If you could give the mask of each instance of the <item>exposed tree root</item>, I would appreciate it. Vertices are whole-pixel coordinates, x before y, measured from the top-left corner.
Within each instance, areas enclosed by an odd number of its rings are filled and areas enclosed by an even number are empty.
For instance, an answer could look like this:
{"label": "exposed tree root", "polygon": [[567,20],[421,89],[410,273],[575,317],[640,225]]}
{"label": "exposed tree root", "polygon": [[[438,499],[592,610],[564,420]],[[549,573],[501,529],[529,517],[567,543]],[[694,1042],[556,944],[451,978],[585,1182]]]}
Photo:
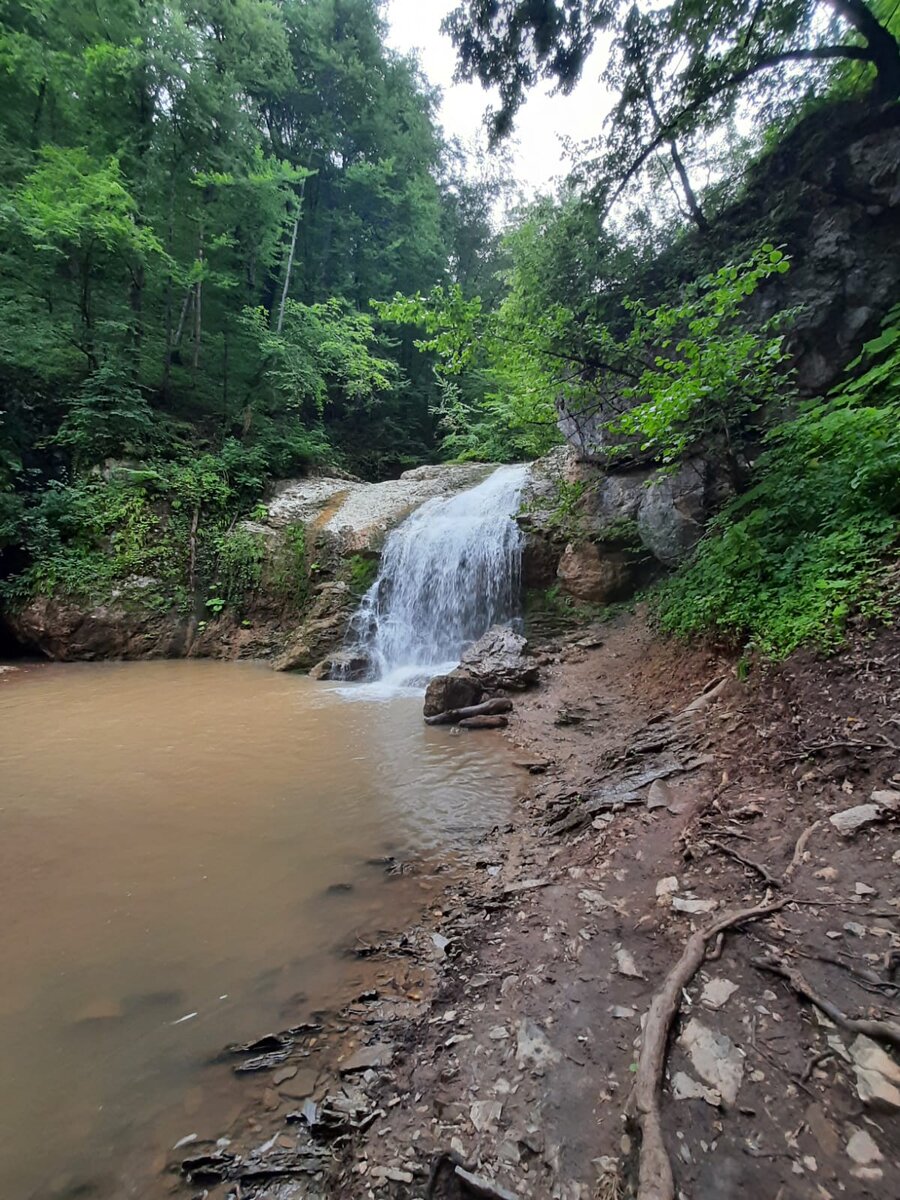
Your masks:
{"label": "exposed tree root", "polygon": [[784,978],[795,992],[811,1003],[838,1025],[852,1032],[862,1034],[871,1038],[885,1040],[900,1047],[900,1024],[891,1021],[853,1018],[849,1016],[815,991],[798,971],[782,960],[775,957],[751,959],[755,967],[778,975]]}
{"label": "exposed tree root", "polygon": [[688,939],[681,956],[654,997],[647,1015],[635,1079],[626,1110],[629,1119],[638,1126],[641,1138],[637,1200],[674,1200],[675,1190],[673,1174],[661,1127],[659,1099],[670,1027],[679,1009],[682,992],[704,961],[707,943],[728,929],[765,916],[782,909],[789,901],[785,899],[725,914],[706,928],[695,933]]}
{"label": "exposed tree root", "polygon": [[789,882],[797,868],[801,863],[808,842],[813,834],[819,827],[822,822],[816,821],[803,831],[797,841],[794,850],[791,861],[784,873],[783,882]]}
{"label": "exposed tree root", "polygon": [[726,676],[713,681],[690,703],[674,716],[676,721],[693,714],[710,704],[724,689],[731,676]]}
{"label": "exposed tree root", "polygon": [[731,847],[715,838],[706,838],[707,844],[719,850],[729,857],[760,875],[769,887],[781,888],[781,880],[776,877],[762,864],[743,856]]}

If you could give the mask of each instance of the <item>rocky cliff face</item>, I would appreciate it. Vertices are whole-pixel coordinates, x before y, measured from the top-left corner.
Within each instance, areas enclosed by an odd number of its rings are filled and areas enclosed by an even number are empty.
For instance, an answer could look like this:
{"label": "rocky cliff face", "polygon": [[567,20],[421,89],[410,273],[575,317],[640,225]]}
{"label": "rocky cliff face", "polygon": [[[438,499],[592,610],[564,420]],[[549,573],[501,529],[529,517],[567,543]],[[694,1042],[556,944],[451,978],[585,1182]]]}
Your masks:
{"label": "rocky cliff face", "polygon": [[[788,345],[800,392],[808,396],[826,393],[858,351],[863,341],[877,334],[881,321],[900,296],[900,108],[894,105],[875,113],[859,104],[846,103],[817,111],[802,121],[771,155],[758,162],[742,199],[718,216],[707,236],[691,238],[654,264],[655,275],[677,281],[676,256],[697,275],[736,259],[768,240],[784,248],[791,258],[791,271],[768,280],[749,302],[749,320],[761,322],[784,309],[796,310]],[[601,428],[612,412],[584,416],[562,409],[559,413],[561,430],[582,459],[605,463],[608,437]],[[654,280],[646,280],[646,289],[654,295]]]}
{"label": "rocky cliff face", "polygon": [[699,457],[685,461],[674,473],[647,466],[612,472],[584,459],[574,447],[566,447],[534,465],[520,521],[526,533],[524,576],[526,587],[545,588],[557,583],[576,601],[607,605],[627,598],[662,569],[675,566],[685,559],[699,540],[709,518],[733,492],[730,480],[711,461]]}
{"label": "rocky cliff face", "polygon": [[[790,272],[770,278],[748,302],[748,321],[761,323],[783,309],[795,311],[788,346],[799,392],[808,396],[825,394],[900,297],[900,109],[895,104],[877,113],[849,102],[818,111],[801,122],[770,156],[757,163],[742,199],[719,217],[707,235],[687,240],[654,264],[651,273],[677,287],[679,269],[691,271],[692,277],[740,257],[768,240],[784,247],[792,259]],[[682,562],[699,539],[708,520],[740,484],[723,465],[726,456],[709,445],[668,475],[636,455],[627,463],[610,454],[613,442],[603,426],[615,413],[604,410],[585,415],[559,409],[560,428],[568,444],[567,454],[552,456],[535,476],[527,529],[526,580],[534,587],[557,581],[575,600],[606,604],[627,596],[653,573]],[[645,292],[653,294],[653,279],[646,279]]]}

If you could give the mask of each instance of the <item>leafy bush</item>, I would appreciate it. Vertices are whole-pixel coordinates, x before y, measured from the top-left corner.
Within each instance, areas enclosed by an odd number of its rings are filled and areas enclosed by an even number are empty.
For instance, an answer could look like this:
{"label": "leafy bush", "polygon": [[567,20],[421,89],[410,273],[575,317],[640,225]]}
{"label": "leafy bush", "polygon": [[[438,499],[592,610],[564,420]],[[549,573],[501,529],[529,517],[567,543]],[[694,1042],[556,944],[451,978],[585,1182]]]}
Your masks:
{"label": "leafy bush", "polygon": [[309,560],[306,529],[304,525],[298,522],[287,526],[280,538],[275,552],[272,579],[274,589],[284,602],[298,609],[302,607],[309,595],[311,566]]}
{"label": "leafy bush", "polygon": [[266,552],[265,542],[262,535],[239,527],[216,538],[215,548],[217,556],[217,586],[220,594],[226,603],[238,606],[243,605],[260,585]]}
{"label": "leafy bush", "polygon": [[866,345],[860,358],[849,368],[850,378],[827,399],[809,402],[796,417],[773,430],[757,466],[758,483],[719,514],[690,562],[663,586],[656,601],[661,627],[680,636],[712,631],[744,639],[767,655],[782,656],[805,642],[832,648],[842,641],[848,618],[854,613],[890,620],[897,603],[888,580],[900,530],[900,305],[888,317],[881,335]]}
{"label": "leafy bush", "polygon": [[619,362],[650,360],[633,384],[622,389],[623,400],[633,406],[611,423],[612,431],[639,437],[641,451],[651,450],[665,463],[674,463],[691,445],[711,436],[721,437],[726,455],[733,457],[749,416],[774,402],[784,402],[791,394],[782,364],[787,359],[780,330],[789,314],[783,313],[753,329],[740,322],[742,306],[764,279],[790,269],[784,253],[767,243],[742,263],[726,265],[711,275],[697,280],[680,303],[652,308],[637,300],[626,304],[634,319],[633,329],[623,343],[607,337],[606,347]]}

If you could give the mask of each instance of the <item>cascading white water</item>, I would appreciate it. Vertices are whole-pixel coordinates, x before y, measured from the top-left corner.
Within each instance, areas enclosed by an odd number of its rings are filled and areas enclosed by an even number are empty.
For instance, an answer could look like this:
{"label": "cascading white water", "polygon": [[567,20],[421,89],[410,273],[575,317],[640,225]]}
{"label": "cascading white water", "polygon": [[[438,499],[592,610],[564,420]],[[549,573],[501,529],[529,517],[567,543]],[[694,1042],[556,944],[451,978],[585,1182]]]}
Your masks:
{"label": "cascading white water", "polygon": [[369,656],[375,678],[393,686],[421,686],[432,676],[457,664],[466,647],[494,624],[511,622],[517,615],[520,597],[523,536],[515,518],[527,472],[526,466],[500,467],[479,485],[448,498],[434,498],[423,505],[387,537],[378,576],[353,620],[349,640]]}

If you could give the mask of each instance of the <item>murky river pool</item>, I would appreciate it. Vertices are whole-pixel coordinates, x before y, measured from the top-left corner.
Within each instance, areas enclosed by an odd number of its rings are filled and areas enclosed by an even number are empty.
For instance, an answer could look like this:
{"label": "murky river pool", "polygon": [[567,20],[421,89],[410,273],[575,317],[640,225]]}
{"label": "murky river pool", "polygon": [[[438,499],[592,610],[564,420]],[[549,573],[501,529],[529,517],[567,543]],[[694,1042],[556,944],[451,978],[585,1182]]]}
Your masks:
{"label": "murky river pool", "polygon": [[98,1198],[144,1195],[146,1181],[124,1164],[156,1158],[203,1120],[210,1126],[241,1099],[236,1081],[229,1095],[209,1063],[222,1046],[296,1023],[339,999],[358,969],[342,949],[372,929],[403,929],[422,904],[422,875],[390,877],[376,860],[388,857],[436,864],[471,846],[509,811],[517,780],[504,742],[422,725],[420,698],[356,700],[336,686],[273,672],[260,664],[152,662],[129,664],[42,664],[0,674],[0,1194],[7,1200],[83,1195]]}

